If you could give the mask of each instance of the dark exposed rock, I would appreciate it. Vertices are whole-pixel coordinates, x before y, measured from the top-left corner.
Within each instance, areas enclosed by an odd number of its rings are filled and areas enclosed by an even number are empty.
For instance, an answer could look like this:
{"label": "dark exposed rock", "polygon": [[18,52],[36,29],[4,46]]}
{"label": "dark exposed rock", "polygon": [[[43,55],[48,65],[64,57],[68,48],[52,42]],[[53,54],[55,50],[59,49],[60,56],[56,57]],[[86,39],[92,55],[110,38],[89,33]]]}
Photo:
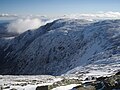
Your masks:
{"label": "dark exposed rock", "polygon": [[115,74],[116,75],[120,75],[120,71]]}
{"label": "dark exposed rock", "polygon": [[37,86],[36,90],[48,90],[48,86]]}
{"label": "dark exposed rock", "polygon": [[3,90],[3,88],[0,84],[0,90]]}
{"label": "dark exposed rock", "polygon": [[9,89],[12,90],[18,90],[14,88],[11,88],[13,89]]}
{"label": "dark exposed rock", "polygon": [[81,86],[77,86],[72,89],[73,90],[96,90],[95,87],[96,86],[91,86],[91,85],[84,87],[80,85]]}

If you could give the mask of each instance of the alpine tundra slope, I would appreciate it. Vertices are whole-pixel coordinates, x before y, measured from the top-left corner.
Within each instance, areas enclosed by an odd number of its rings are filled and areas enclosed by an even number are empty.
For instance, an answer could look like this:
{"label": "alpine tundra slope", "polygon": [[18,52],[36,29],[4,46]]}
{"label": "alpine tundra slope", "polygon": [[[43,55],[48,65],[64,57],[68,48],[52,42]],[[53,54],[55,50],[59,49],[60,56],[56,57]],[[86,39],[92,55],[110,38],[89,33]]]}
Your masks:
{"label": "alpine tundra slope", "polygon": [[22,74],[22,75],[26,74],[33,75],[59,75],[78,74],[82,74],[80,73],[91,75],[97,75],[108,74],[116,72],[120,69],[120,20],[111,20],[93,21],[78,19],[58,19],[39,28],[33,31],[29,30],[13,38],[8,39],[4,38],[5,37],[0,38],[0,74],[10,74],[17,75]]}

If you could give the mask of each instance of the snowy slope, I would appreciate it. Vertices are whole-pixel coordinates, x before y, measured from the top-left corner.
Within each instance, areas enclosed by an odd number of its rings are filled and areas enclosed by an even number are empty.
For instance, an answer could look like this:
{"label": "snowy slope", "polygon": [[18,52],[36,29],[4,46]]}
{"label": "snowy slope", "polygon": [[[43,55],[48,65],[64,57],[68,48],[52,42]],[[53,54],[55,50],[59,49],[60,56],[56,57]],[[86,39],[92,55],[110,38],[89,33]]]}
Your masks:
{"label": "snowy slope", "polygon": [[52,75],[71,74],[79,74],[83,73],[90,72],[97,70],[102,72],[111,73],[119,69],[120,65],[120,20],[107,20],[95,22],[87,21],[88,20],[72,19],[59,19],[45,25],[34,31],[30,31],[30,30],[23,33],[13,39],[9,40],[8,41],[3,48],[3,44],[0,44],[2,51],[2,53],[5,53],[1,61],[2,63],[0,67],[0,74],[47,74]]}

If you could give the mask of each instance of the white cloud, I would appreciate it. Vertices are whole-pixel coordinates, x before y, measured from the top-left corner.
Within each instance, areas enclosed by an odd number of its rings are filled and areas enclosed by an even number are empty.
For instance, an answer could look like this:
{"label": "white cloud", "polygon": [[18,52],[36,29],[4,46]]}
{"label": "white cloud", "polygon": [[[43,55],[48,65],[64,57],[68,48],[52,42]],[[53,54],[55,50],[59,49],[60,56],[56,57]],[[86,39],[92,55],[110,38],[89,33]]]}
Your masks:
{"label": "white cloud", "polygon": [[15,32],[20,33],[24,32],[28,30],[33,30],[38,28],[42,25],[44,24],[40,19],[36,18],[24,18],[26,19],[21,18],[23,19],[18,19],[14,21],[11,22],[8,26],[8,28],[7,28],[9,32]]}
{"label": "white cloud", "polygon": [[1,15],[0,13],[0,17],[17,17],[17,15],[15,14],[9,14],[5,13],[7,14],[3,13]]}
{"label": "white cloud", "polygon": [[111,12],[104,12],[92,13],[78,14],[65,15],[64,17],[67,18],[74,18],[87,19],[120,19],[120,12],[113,12],[109,11]]}
{"label": "white cloud", "polygon": [[[55,17],[47,19],[49,18],[47,16],[43,16],[45,17],[39,15],[35,16],[34,15],[28,16],[23,17],[22,15],[22,17],[20,16],[16,18],[20,18],[19,19],[12,21],[8,26],[8,31],[11,32],[15,32],[20,33],[24,32],[28,30],[33,30],[39,28],[40,26],[53,21],[53,20],[61,18],[67,18],[82,19],[92,20],[97,19],[120,19],[120,12],[100,12],[96,13],[92,13],[78,14],[73,14],[69,15],[59,16],[56,18]],[[8,14],[4,14],[1,16],[9,16]]]}

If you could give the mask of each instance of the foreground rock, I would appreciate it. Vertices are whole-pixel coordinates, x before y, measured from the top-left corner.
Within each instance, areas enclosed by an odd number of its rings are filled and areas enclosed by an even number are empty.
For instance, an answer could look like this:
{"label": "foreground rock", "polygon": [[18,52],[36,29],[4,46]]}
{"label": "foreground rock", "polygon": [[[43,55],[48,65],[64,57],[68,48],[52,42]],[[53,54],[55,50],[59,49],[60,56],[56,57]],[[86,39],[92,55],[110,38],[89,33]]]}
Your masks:
{"label": "foreground rock", "polygon": [[109,77],[101,77],[96,79],[98,80],[91,82],[87,82],[79,86],[73,88],[73,90],[112,90],[117,89],[115,90],[120,90],[120,75],[118,72],[117,74]]}
{"label": "foreground rock", "polygon": [[35,89],[38,90],[48,90],[48,86],[39,86]]}

